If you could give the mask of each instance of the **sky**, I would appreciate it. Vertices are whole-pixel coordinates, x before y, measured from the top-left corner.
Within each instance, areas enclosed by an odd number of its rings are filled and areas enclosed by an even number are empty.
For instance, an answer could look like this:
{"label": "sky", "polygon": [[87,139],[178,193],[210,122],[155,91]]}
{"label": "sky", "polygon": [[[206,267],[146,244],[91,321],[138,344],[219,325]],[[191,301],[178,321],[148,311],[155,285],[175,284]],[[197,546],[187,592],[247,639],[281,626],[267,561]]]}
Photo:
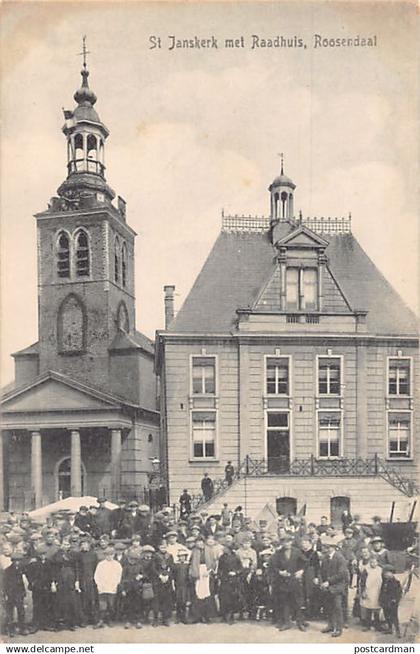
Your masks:
{"label": "sky", "polygon": [[[73,94],[80,84],[82,35],[87,34],[90,85],[98,97],[95,108],[111,132],[106,144],[107,181],[127,202],[127,221],[136,231],[136,286],[137,328],[151,337],[164,324],[163,285],[176,285],[176,308],[180,308],[219,232],[222,213],[269,215],[268,186],[279,171],[279,152],[284,152],[286,173],[296,183],[295,208],[307,216],[346,216],[351,211],[353,231],[364,249],[413,310],[418,310],[418,113],[416,15],[414,2],[341,2],[119,2],[4,2],[1,9],[1,69],[0,106],[2,117],[0,162],[1,256],[1,384],[13,379],[13,363],[9,355],[37,340],[36,212],[43,211],[66,175],[66,152],[62,108],[74,108]],[[376,36],[376,48],[313,48],[314,34],[327,38]],[[168,50],[170,34],[180,39],[216,37],[219,48]],[[302,38],[307,48],[251,48],[253,35],[261,38]],[[244,37],[245,48],[223,49],[225,39]],[[150,36],[161,36],[162,48],[151,49]]]}

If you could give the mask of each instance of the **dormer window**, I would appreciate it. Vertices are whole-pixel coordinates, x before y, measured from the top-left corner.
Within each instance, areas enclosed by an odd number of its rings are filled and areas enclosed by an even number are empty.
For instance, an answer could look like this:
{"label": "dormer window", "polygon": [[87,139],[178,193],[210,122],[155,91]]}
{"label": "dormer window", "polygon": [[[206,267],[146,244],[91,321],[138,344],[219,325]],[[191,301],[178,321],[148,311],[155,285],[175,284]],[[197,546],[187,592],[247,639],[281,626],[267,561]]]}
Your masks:
{"label": "dormer window", "polygon": [[308,268],[288,267],[286,274],[286,301],[288,310],[318,310],[318,270],[315,268]]}

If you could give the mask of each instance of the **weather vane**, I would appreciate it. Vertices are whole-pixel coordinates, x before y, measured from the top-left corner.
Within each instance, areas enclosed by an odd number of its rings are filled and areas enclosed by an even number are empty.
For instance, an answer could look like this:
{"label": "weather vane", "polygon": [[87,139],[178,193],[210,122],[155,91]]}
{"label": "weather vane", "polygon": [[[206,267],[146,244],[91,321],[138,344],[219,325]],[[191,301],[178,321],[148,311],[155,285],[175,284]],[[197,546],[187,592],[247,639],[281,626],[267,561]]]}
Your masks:
{"label": "weather vane", "polygon": [[83,56],[83,66],[86,71],[87,65],[87,54],[90,54],[90,51],[87,50],[86,45],[86,35],[84,35],[82,40],[83,44],[83,48],[81,53],[78,53],[79,56]]}
{"label": "weather vane", "polygon": [[279,156],[281,160],[281,175],[285,174],[283,172],[284,156],[283,152],[280,153],[279,152],[277,156]]}

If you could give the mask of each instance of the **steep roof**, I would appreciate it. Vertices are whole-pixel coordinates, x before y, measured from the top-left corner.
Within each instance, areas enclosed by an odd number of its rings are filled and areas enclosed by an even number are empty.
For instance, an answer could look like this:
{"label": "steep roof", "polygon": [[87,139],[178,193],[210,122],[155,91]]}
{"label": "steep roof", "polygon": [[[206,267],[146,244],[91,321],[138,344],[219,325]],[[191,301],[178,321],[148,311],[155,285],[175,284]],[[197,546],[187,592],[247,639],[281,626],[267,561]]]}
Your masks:
{"label": "steep roof", "polygon": [[142,333],[136,330],[133,334],[127,334],[124,332],[118,332],[111,344],[109,348],[111,351],[116,350],[132,350],[141,349],[150,354],[154,353],[154,342]]}
{"label": "steep roof", "polygon": [[[187,298],[170,327],[170,332],[227,332],[235,329],[236,310],[251,307],[276,265],[276,251],[270,241],[269,233],[221,231]],[[352,234],[325,235],[329,243],[326,250],[330,270],[352,309],[368,310],[367,327],[369,333],[381,335],[417,335],[417,318],[376,267]],[[291,225],[284,224],[285,236],[293,229]]]}

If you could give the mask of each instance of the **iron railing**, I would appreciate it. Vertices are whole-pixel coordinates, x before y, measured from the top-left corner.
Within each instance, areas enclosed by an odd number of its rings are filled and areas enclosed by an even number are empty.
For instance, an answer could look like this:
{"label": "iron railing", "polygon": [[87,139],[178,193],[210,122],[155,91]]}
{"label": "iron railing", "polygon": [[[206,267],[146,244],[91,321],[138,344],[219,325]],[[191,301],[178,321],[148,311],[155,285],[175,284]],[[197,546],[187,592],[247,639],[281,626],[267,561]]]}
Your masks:
{"label": "iron railing", "polygon": [[[247,455],[241,464],[235,471],[233,483],[241,478],[270,476],[295,477],[380,477],[408,497],[414,497],[420,492],[415,482],[402,475],[397,469],[391,466],[377,455],[371,458],[365,459],[360,457],[352,458],[319,459],[312,455],[308,458],[296,458],[290,461],[287,456],[274,457],[257,459]],[[214,490],[210,501],[226,492],[232,486],[224,479],[215,479],[214,484]],[[202,494],[197,494],[192,497],[192,504],[194,511],[208,503]]]}

